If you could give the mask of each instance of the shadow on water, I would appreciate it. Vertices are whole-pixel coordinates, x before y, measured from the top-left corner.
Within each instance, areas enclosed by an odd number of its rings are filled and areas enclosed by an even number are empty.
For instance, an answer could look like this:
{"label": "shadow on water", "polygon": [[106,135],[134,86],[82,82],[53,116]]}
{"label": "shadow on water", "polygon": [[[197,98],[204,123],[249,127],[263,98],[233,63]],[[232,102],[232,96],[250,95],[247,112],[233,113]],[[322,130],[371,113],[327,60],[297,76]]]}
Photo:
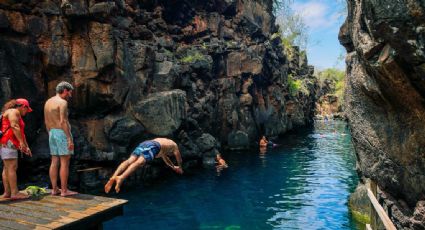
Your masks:
{"label": "shadow on water", "polygon": [[104,224],[104,229],[266,229],[358,229],[357,224],[352,221],[347,206],[348,195],[354,190],[358,180],[355,170],[355,158],[350,135],[343,122],[335,121],[329,123],[317,122],[314,129],[305,130],[289,134],[276,141],[282,145],[265,153],[253,152],[223,153],[223,155],[230,167],[217,174],[216,169],[200,169],[196,175],[177,176],[163,179],[148,187],[139,186],[118,196],[131,201],[125,208],[124,216],[116,218]]}

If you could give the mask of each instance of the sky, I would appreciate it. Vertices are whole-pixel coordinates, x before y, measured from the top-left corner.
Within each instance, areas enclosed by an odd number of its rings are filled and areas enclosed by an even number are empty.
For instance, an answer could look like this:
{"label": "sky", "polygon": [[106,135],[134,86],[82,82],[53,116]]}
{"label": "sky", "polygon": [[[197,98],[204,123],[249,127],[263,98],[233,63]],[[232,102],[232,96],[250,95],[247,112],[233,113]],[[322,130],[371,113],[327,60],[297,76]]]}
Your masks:
{"label": "sky", "polygon": [[308,28],[308,35],[307,55],[309,64],[314,66],[318,69],[332,68],[334,67],[343,70],[345,69],[345,64],[344,60],[338,61],[338,57],[343,53],[344,57],[346,53],[344,48],[340,44],[338,40],[339,27],[342,25],[345,19],[345,14],[344,10],[345,0],[293,0],[292,6],[292,10],[300,15]]}

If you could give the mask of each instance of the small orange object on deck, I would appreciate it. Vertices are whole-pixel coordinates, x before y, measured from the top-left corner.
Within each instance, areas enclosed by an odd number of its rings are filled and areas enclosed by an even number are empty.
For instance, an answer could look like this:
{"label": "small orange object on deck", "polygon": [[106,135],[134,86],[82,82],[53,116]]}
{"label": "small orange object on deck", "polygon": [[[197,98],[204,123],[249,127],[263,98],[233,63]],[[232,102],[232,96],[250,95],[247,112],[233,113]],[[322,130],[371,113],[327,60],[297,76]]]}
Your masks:
{"label": "small orange object on deck", "polygon": [[32,198],[14,201],[9,199],[0,199],[0,229],[37,229],[41,230],[58,229],[102,229],[102,223],[115,217],[123,214],[123,206],[128,202],[127,200],[110,198],[84,194],[79,194],[66,197],[47,195],[41,196],[37,198]]}

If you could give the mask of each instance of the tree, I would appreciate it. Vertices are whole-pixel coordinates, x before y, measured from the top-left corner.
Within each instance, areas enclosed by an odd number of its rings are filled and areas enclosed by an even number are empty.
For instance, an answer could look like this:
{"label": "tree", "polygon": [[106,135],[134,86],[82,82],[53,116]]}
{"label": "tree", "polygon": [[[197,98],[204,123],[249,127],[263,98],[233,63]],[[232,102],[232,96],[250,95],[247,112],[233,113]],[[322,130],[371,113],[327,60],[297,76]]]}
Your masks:
{"label": "tree", "polygon": [[325,80],[329,80],[334,82],[335,86],[334,92],[331,92],[334,94],[343,101],[343,96],[345,88],[345,76],[346,76],[344,71],[334,68],[329,68],[324,70],[317,73],[317,77],[322,85]]}
{"label": "tree", "polygon": [[305,50],[307,48],[308,40],[308,28],[304,22],[300,14],[296,13],[292,9],[293,0],[274,0],[274,9],[277,20],[277,24],[279,25],[281,37],[284,42],[285,43],[297,46],[299,46],[301,50]]}

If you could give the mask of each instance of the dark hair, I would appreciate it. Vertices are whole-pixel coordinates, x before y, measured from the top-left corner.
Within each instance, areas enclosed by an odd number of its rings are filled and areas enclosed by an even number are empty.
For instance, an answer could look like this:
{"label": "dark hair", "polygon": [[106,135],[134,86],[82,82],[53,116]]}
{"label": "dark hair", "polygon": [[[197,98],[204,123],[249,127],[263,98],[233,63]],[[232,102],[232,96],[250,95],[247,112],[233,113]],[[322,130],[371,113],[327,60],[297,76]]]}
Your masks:
{"label": "dark hair", "polygon": [[15,99],[13,99],[5,103],[3,107],[1,112],[3,113],[7,110],[12,108],[16,108],[21,106],[19,103],[18,105]]}

